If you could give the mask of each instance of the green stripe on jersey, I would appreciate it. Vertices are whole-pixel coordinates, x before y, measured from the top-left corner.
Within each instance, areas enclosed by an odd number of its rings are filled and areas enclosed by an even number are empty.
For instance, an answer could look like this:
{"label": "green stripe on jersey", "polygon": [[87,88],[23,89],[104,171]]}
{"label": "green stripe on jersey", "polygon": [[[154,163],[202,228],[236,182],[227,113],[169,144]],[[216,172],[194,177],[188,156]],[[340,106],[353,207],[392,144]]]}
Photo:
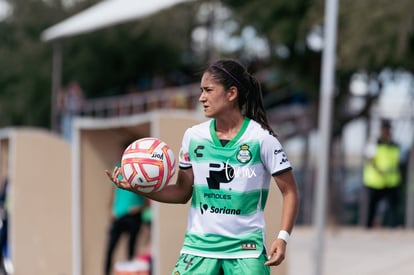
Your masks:
{"label": "green stripe on jersey", "polygon": [[181,252],[190,254],[208,256],[210,255],[219,258],[236,258],[254,254],[260,255],[264,249],[263,242],[264,244],[262,231],[255,231],[247,234],[239,235],[234,237],[230,236],[223,236],[212,234],[194,234],[187,232],[185,236],[185,241]]}
{"label": "green stripe on jersey", "polygon": [[[219,162],[219,161],[233,165],[253,165],[261,162],[260,151],[260,145],[257,141],[253,140],[246,143],[243,142],[237,143],[230,147],[226,146],[227,147],[217,146],[211,142],[213,141],[206,139],[202,140],[200,139],[192,139],[189,148],[189,152],[190,158],[194,163],[201,162],[211,162],[209,161]],[[250,154],[251,158],[246,164],[241,163],[240,158],[240,154],[244,153]]]}
{"label": "green stripe on jersey", "polygon": [[210,190],[208,186],[198,185],[194,185],[193,194],[191,202],[191,206],[198,209],[201,205],[206,205],[204,211],[207,211],[219,213],[224,213],[234,211],[239,215],[251,215],[257,213],[258,210],[263,210],[266,203],[262,200],[266,201],[268,192],[267,190],[253,190],[246,192],[237,192],[225,190]]}

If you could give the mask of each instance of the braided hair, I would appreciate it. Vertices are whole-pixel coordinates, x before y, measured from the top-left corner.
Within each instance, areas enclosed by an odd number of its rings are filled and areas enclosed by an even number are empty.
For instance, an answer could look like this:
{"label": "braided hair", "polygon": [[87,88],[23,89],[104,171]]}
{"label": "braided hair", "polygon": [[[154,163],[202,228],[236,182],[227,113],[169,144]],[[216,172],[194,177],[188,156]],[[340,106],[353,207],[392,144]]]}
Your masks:
{"label": "braided hair", "polygon": [[232,86],[236,86],[239,92],[238,99],[238,105],[243,115],[258,122],[263,128],[267,130],[273,135],[276,135],[268,123],[264,107],[261,86],[258,80],[248,72],[246,68],[238,61],[231,59],[220,59],[209,66],[205,71],[211,74],[215,81],[223,85],[226,90]]}

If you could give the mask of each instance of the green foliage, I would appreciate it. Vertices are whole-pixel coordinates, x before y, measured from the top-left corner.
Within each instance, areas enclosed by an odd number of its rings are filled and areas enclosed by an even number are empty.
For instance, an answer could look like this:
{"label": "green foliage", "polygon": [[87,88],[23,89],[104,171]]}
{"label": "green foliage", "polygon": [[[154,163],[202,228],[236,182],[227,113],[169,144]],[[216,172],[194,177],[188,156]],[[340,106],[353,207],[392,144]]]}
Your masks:
{"label": "green foliage", "polygon": [[47,45],[42,44],[39,38],[41,31],[51,24],[61,12],[60,7],[51,4],[47,5],[41,1],[27,1],[17,0],[13,2],[13,12],[11,16],[0,22],[0,65],[0,126],[15,125],[31,125],[48,126],[48,112],[50,108],[50,52]]}
{"label": "green foliage", "polygon": [[[86,97],[91,98],[124,93],[139,81],[161,73],[170,73],[174,70],[196,72],[205,61],[193,53],[191,37],[193,29],[200,24],[195,15],[204,0],[182,4],[172,9],[165,10],[150,17],[87,34],[76,36],[63,41],[63,61],[62,84],[66,85],[72,80],[78,80],[84,90]],[[71,15],[92,5],[99,0],[75,0],[72,6],[63,6],[61,0],[7,0],[13,7],[12,15],[0,23],[0,127],[11,125],[28,125],[50,127],[51,69],[52,46],[39,40],[41,32]],[[231,21],[236,20],[240,26],[231,35],[239,35],[244,26],[253,26],[261,36],[265,37],[271,48],[271,58],[251,64],[257,69],[268,68],[272,77],[266,84],[266,93],[279,101],[294,93],[305,94],[317,104],[319,91],[321,52],[315,52],[309,48],[306,41],[310,30],[315,26],[323,26],[325,0],[221,0],[220,2],[233,10]],[[414,28],[413,19],[414,1],[410,0],[344,0],[339,2],[339,10],[336,83],[338,92],[337,101],[338,106],[347,106],[349,81],[353,73],[362,70],[372,75],[386,67],[397,68],[414,71]],[[243,51],[239,49],[234,52],[216,54],[243,58]],[[287,55],[276,54],[279,46],[286,48]],[[343,122],[349,121],[352,117],[343,117]]]}
{"label": "green foliage", "polygon": [[[268,67],[275,71],[278,76],[276,80],[271,83],[267,83],[268,89],[273,95],[270,97],[277,100],[285,98],[294,93],[306,94],[307,97],[313,98],[317,97],[320,74],[320,53],[311,51],[306,45],[306,36],[312,25],[310,24],[307,15],[315,1],[308,0],[289,0],[271,1],[265,0],[247,1],[225,0],[222,2],[236,9],[237,13],[237,18],[245,25],[251,25],[255,27],[259,33],[266,37],[272,50],[272,55],[268,63]],[[282,56],[277,54],[277,47],[282,47],[286,49],[288,55]]]}
{"label": "green foliage", "polygon": [[403,67],[409,70],[413,70],[413,62],[406,57],[412,55],[413,49],[410,45],[410,41],[414,36],[414,16],[412,12],[414,9],[414,1],[408,0],[397,0],[393,1],[381,0],[368,0],[364,1],[350,0],[345,1],[341,1],[340,22],[339,26],[340,30],[338,44],[340,68],[355,70],[356,69],[363,69],[369,71],[378,71],[386,67]]}
{"label": "green foliage", "polygon": [[[413,44],[414,38],[414,0],[397,0],[393,1],[381,0],[344,0],[337,3],[339,12],[337,38],[336,81],[337,87],[336,91],[335,106],[347,106],[350,95],[349,90],[350,80],[354,72],[363,71],[374,78],[384,68],[402,69],[414,72],[414,64],[412,60],[414,50]],[[279,74],[279,80],[271,89],[275,94],[288,93],[299,90],[305,92],[317,105],[319,92],[320,67],[321,53],[310,50],[306,42],[307,36],[314,26],[324,26],[325,0],[280,0],[276,1],[262,0],[251,1],[247,0],[222,0],[237,11],[238,19],[246,25],[253,25],[263,35],[268,38],[271,46],[275,47],[281,44],[287,48],[289,55],[282,58],[273,52],[270,63],[275,67]],[[366,116],[371,105],[379,94],[368,94],[365,107],[357,114],[349,114],[342,108],[334,108],[335,114],[335,134],[340,134],[342,129],[347,122],[359,116]]]}
{"label": "green foliage", "polygon": [[282,43],[288,45],[292,45],[300,40],[299,33],[301,24],[310,4],[308,0],[274,1],[263,0],[249,1],[243,1],[232,0],[228,1],[223,1],[223,2],[235,7],[239,12],[239,18],[246,23],[250,24],[256,28],[259,32],[264,33],[271,43]]}
{"label": "green foliage", "polygon": [[194,66],[186,63],[183,56],[191,56],[190,42],[190,35],[193,24],[193,5],[180,5],[171,9],[164,10],[152,16],[108,28],[91,33],[70,38],[64,43],[64,77],[63,82],[67,83],[74,79],[78,79],[85,91],[87,97],[98,97],[126,93],[129,86],[137,86],[137,82],[148,79],[157,74],[162,74],[177,70],[184,70],[188,66]]}
{"label": "green foliage", "polygon": [[[187,21],[191,18],[188,9],[182,7],[174,12],[169,10],[160,13],[154,16],[80,36],[67,39],[64,44],[64,76],[63,83],[67,83],[74,79],[78,80],[84,89],[87,97],[98,97],[126,93],[128,86],[134,86],[141,79],[149,78],[160,73],[166,73],[181,69],[184,65],[182,59],[183,54],[189,51],[190,46],[189,36],[182,35],[190,33],[191,23]],[[178,22],[172,26],[171,22]]]}
{"label": "green foliage", "polygon": [[[414,6],[414,1],[408,0],[397,0],[393,1],[381,0],[347,0],[338,2],[339,21],[338,26],[338,70],[354,70],[363,69],[369,71],[377,71],[390,66],[395,67],[399,66],[412,70],[413,64],[406,57],[412,55],[413,49],[410,44],[414,34],[413,14]],[[281,0],[277,1],[261,0],[252,1],[244,0],[223,0],[222,2],[227,4],[237,10],[238,17],[243,23],[255,26],[257,30],[265,35],[273,45],[281,43],[289,47],[293,54],[303,51],[306,47],[306,36],[313,26],[324,24],[325,0]]]}
{"label": "green foliage", "polygon": [[[64,86],[72,80],[78,80],[88,98],[125,93],[128,86],[133,85],[141,78],[148,77],[160,72],[167,72],[174,69],[188,69],[188,59],[183,63],[183,55],[191,56],[189,39],[191,31],[193,7],[184,5],[177,9],[167,10],[148,18],[84,35],[80,35],[63,41],[62,85]],[[0,127],[12,125],[26,125],[50,127],[52,56],[52,45],[39,40],[41,33],[49,27],[90,6],[99,0],[75,0],[71,6],[63,6],[60,0],[39,1],[35,0],[15,0],[9,2],[13,9],[11,16],[0,22]]]}

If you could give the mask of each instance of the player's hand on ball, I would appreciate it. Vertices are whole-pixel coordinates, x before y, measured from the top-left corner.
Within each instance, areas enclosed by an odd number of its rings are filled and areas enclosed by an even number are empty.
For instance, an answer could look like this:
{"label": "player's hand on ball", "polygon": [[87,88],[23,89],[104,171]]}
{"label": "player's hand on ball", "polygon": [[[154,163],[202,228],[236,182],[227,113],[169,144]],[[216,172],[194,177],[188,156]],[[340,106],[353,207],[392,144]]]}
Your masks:
{"label": "player's hand on ball", "polygon": [[128,190],[132,190],[132,187],[129,182],[125,181],[127,180],[120,179],[119,175],[122,175],[119,167],[115,167],[111,173],[109,170],[105,170],[105,172],[108,177],[117,187]]}

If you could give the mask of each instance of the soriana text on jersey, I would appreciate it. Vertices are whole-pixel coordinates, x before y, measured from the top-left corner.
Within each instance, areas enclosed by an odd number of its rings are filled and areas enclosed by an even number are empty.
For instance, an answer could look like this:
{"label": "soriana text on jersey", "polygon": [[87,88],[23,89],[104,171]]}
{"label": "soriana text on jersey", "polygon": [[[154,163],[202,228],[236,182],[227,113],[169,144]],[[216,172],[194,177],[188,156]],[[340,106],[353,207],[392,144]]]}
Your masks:
{"label": "soriana text on jersey", "polygon": [[235,209],[224,207],[209,206],[208,204],[204,204],[200,203],[200,210],[203,215],[205,211],[216,214],[235,215],[239,215],[241,214],[241,210],[239,209]]}

